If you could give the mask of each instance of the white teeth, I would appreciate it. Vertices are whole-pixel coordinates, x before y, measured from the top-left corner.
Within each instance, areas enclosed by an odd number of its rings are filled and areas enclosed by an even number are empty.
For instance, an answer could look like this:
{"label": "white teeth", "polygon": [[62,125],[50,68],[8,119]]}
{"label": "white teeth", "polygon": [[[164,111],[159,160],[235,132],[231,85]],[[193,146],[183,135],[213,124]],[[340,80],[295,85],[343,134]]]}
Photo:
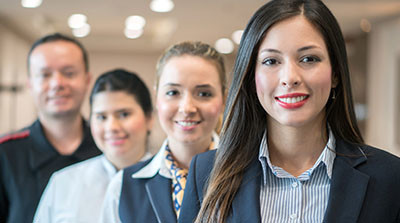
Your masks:
{"label": "white teeth", "polygon": [[301,101],[305,99],[307,97],[305,96],[299,96],[297,97],[280,98],[277,98],[281,101],[289,104],[294,103],[300,102]]}
{"label": "white teeth", "polygon": [[192,126],[198,123],[199,122],[191,122],[181,121],[176,122],[180,125],[187,127],[188,126]]}

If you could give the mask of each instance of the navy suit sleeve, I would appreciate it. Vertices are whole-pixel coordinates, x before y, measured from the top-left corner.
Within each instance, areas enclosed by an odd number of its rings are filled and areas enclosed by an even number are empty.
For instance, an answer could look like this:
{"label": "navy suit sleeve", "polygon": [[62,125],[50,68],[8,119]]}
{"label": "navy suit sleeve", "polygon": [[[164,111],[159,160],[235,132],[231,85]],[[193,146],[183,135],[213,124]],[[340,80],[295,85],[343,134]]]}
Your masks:
{"label": "navy suit sleeve", "polygon": [[178,221],[180,223],[193,223],[198,213],[200,208],[200,204],[199,195],[197,192],[196,177],[196,165],[198,157],[199,156],[195,156],[192,160],[191,163],[188,176],[183,199],[182,205],[179,218]]}
{"label": "navy suit sleeve", "polygon": [[[8,210],[8,206],[6,196],[2,183],[0,183],[0,222],[6,222]],[[3,182],[3,180],[0,181]]]}
{"label": "navy suit sleeve", "polygon": [[[6,169],[4,165],[5,161],[2,159],[4,158],[1,153],[3,151],[0,151],[0,218],[0,222],[6,222],[8,213],[8,203],[5,188],[5,182],[6,182],[4,174],[5,170]],[[0,150],[4,149],[1,147],[0,147]]]}

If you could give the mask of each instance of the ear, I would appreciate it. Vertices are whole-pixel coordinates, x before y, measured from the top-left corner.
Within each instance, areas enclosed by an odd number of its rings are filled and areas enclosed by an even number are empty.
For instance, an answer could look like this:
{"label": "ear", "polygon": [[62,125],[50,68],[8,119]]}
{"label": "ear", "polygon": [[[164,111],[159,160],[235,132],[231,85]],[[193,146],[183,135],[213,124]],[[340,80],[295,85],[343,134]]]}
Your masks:
{"label": "ear", "polygon": [[152,129],[154,125],[154,116],[152,113],[151,117],[147,117],[147,125],[146,123],[147,127],[147,130],[150,132]]}
{"label": "ear", "polygon": [[339,82],[338,76],[334,73],[332,73],[332,84],[331,82],[332,88],[336,88]]}
{"label": "ear", "polygon": [[86,76],[87,74],[86,79],[86,84],[89,85],[92,78],[92,73],[88,71],[87,73],[86,71]]}

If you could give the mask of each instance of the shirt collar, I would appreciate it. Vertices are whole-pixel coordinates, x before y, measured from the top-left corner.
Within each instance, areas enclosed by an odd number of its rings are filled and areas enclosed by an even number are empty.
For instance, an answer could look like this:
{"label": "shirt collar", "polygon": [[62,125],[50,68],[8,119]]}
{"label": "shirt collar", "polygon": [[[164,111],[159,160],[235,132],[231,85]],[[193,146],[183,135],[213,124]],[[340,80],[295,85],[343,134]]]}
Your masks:
{"label": "shirt collar", "polygon": [[[29,128],[30,132],[31,148],[30,153],[30,164],[33,169],[39,168],[50,160],[51,160],[58,156],[61,156],[57,151],[51,144],[45,136],[43,127],[38,118]],[[97,148],[95,144],[91,135],[89,127],[87,122],[82,118],[83,137],[81,143],[73,154],[67,156],[76,158],[79,160],[85,160],[96,155],[100,155],[101,153]]]}
{"label": "shirt collar", "polygon": [[[108,160],[104,154],[102,154],[101,157],[101,161],[106,172],[109,177],[112,177],[118,172],[114,165]],[[139,161],[144,161],[152,157],[151,153],[148,152],[147,151]]]}
{"label": "shirt collar", "polygon": [[[326,172],[329,178],[331,179],[334,160],[336,156],[335,150],[336,146],[336,141],[334,136],[328,124],[328,128],[329,136],[328,141],[324,149],[318,159],[314,165],[310,170],[311,172],[322,163],[324,163],[326,167]],[[263,171],[264,180],[264,184],[266,183],[267,175],[267,168],[270,168],[271,172],[275,174],[276,176],[276,171],[270,160],[268,148],[267,137],[267,131],[265,131],[260,145],[259,156],[259,160],[261,163]]]}
{"label": "shirt collar", "polygon": [[[162,176],[169,179],[173,179],[169,169],[166,165],[164,160],[165,158],[165,150],[168,144],[168,140],[166,139],[165,139],[159,151],[149,163],[141,169],[132,175],[132,178],[151,178],[155,176],[158,173]],[[213,148],[210,149],[216,149],[219,143],[219,137],[214,131],[212,134]]]}

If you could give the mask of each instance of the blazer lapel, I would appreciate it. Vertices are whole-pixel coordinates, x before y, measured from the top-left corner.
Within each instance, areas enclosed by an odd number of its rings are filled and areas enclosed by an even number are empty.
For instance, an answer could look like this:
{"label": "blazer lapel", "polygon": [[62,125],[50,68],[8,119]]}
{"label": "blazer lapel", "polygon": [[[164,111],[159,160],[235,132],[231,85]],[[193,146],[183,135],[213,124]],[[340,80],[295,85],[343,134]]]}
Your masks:
{"label": "blazer lapel", "polygon": [[175,212],[173,208],[172,197],[171,184],[171,180],[163,177],[158,174],[153,178],[149,179],[145,186],[146,187],[146,191],[150,200],[150,201],[158,222],[177,222],[176,216]]}
{"label": "blazer lapel", "polygon": [[342,141],[338,141],[336,147],[337,155],[334,163],[332,175],[332,180],[330,192],[327,209],[324,218],[324,222],[328,223],[331,222],[357,222],[358,217],[362,207],[368,184],[369,176],[357,170],[355,167],[366,161],[367,159],[365,155],[360,148],[353,146]]}
{"label": "blazer lapel", "polygon": [[245,172],[243,178],[242,183],[233,201],[232,208],[232,212],[233,214],[229,217],[227,222],[261,222],[260,209],[260,195],[261,173],[261,168],[260,163],[257,159],[251,163],[249,167]]}

